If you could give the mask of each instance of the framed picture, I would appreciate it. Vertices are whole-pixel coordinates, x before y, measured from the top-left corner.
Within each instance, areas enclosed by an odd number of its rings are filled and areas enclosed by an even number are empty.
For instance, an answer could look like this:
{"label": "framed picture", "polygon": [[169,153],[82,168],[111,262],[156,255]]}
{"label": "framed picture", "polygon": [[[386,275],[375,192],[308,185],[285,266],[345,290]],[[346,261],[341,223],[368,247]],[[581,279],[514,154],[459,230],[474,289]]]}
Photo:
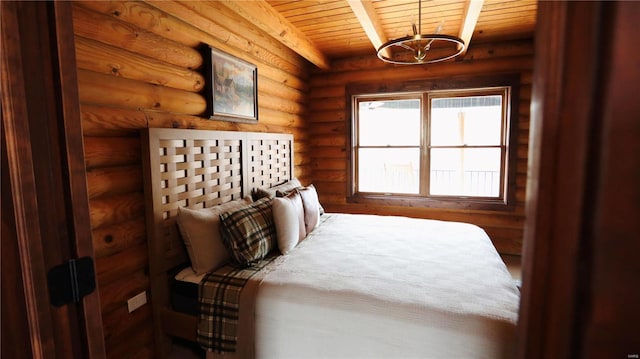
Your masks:
{"label": "framed picture", "polygon": [[210,85],[207,89],[207,98],[210,118],[229,121],[252,122],[258,122],[257,85],[257,66],[212,47],[208,47],[210,56],[205,56],[205,64]]}

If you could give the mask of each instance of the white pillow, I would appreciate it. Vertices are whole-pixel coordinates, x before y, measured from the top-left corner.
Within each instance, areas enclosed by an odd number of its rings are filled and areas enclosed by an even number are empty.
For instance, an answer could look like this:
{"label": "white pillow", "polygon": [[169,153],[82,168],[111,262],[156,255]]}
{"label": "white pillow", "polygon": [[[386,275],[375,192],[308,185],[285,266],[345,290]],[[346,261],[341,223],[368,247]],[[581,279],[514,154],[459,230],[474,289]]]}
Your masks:
{"label": "white pillow", "polygon": [[277,197],[273,199],[272,207],[277,236],[278,248],[282,254],[286,254],[292,249],[301,241],[306,237],[306,233],[304,219],[304,212],[301,198],[298,192],[293,192],[285,197]]}
{"label": "white pillow", "polygon": [[321,213],[320,208],[321,208],[318,197],[317,192],[313,184],[312,184],[307,187],[299,188],[298,187],[297,191],[300,195],[302,200],[304,212],[304,219],[306,232],[307,234],[311,233],[313,229],[317,227],[320,221],[320,217]]}
{"label": "white pillow", "polygon": [[[294,178],[290,180],[281,184],[275,186],[269,189],[275,191],[277,197],[283,197],[287,195],[293,191],[297,188],[302,187],[301,183],[300,182],[297,178]],[[280,195],[277,194],[280,193]]]}
{"label": "white pillow", "polygon": [[195,210],[187,208],[179,208],[177,217],[177,221],[181,235],[186,247],[191,263],[191,267],[196,274],[206,273],[212,271],[228,261],[231,256],[225,246],[220,234],[220,214],[231,211],[234,211],[244,207],[248,204],[252,203],[251,197],[246,197],[243,199],[229,202],[212,207]]}
{"label": "white pillow", "polygon": [[[272,198],[277,197],[275,196],[281,197],[285,196],[296,188],[301,187],[301,184],[297,178],[293,179],[277,185],[270,188],[263,187],[259,188],[254,188],[251,192],[253,200],[256,201],[261,198],[267,197]],[[277,194],[280,193],[280,195]]]}

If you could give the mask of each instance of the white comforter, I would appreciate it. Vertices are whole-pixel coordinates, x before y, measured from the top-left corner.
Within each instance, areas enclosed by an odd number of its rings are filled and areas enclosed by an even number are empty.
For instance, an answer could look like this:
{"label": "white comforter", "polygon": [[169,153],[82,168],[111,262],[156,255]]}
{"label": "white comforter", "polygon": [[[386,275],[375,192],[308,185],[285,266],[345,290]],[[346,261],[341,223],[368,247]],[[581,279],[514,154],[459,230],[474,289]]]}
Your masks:
{"label": "white comforter", "polygon": [[264,278],[258,293],[255,316],[256,358],[372,358],[505,358],[513,355],[519,298],[519,293],[506,268],[485,232],[477,226],[461,223],[383,216],[332,214],[288,255],[279,257]]}

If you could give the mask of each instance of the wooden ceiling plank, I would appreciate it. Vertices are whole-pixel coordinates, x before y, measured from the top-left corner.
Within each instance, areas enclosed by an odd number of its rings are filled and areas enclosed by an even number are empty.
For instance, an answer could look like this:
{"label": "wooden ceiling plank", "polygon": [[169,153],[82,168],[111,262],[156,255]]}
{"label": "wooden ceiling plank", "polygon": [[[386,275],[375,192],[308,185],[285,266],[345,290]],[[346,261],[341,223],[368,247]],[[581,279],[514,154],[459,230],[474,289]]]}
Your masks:
{"label": "wooden ceiling plank", "polygon": [[340,21],[347,21],[352,22],[359,23],[350,8],[346,8],[348,12],[334,13],[316,13],[310,14],[304,17],[305,18],[299,17],[294,18],[286,17],[290,22],[297,27],[302,27],[311,24],[325,23],[327,24]]}
{"label": "wooden ceiling plank", "polygon": [[[270,5],[299,30],[328,58],[333,59],[370,54],[372,43],[350,6],[348,0],[266,0]],[[537,0],[484,0],[481,11],[470,39],[465,42],[482,43],[532,37],[535,26],[535,18],[537,11]],[[358,0],[372,4],[380,24],[379,29],[389,39],[405,36],[411,34],[411,25],[418,22],[418,0]],[[422,5],[422,33],[431,33],[441,25],[440,34],[459,36],[462,30],[465,10],[469,0],[423,0]]]}
{"label": "wooden ceiling plank", "polygon": [[[428,1],[422,5],[421,33],[433,33],[439,26],[444,25],[439,34],[457,35],[462,23],[462,17],[465,4],[465,0],[451,0],[449,1]],[[379,6],[380,2],[375,3],[379,13],[382,25],[389,37],[394,38],[412,34],[411,27],[412,23],[418,25],[418,6],[417,2],[412,2],[405,5],[398,5],[383,7]]]}
{"label": "wooden ceiling plank", "polygon": [[320,68],[326,70],[330,68],[330,62],[322,52],[298,29],[294,26],[282,15],[271,6],[265,0],[245,1],[221,0],[218,3],[223,5],[246,20],[254,24],[263,31],[284,44]]}
{"label": "wooden ceiling plank", "polygon": [[[369,38],[376,51],[380,46],[388,41],[387,37],[384,32],[379,18],[373,5],[370,1],[356,0],[347,0],[353,12],[358,19],[363,29]],[[392,54],[389,49],[385,49],[382,54],[386,57],[391,58]]]}
{"label": "wooden ceiling plank", "polygon": [[485,4],[484,9],[487,10],[499,10],[503,8],[511,8],[528,7],[532,6],[537,8],[537,0],[527,0],[505,1],[501,0],[497,1],[491,0],[485,0]]}
{"label": "wooden ceiling plank", "polygon": [[311,1],[307,0],[303,1],[289,1],[283,2],[279,4],[271,0],[267,0],[277,11],[281,13],[286,17],[300,11],[304,11],[304,9],[325,8],[341,7],[345,5],[340,1],[331,1],[325,0]]}
{"label": "wooden ceiling plank", "polygon": [[334,28],[342,29],[343,27],[347,27],[350,29],[358,29],[364,34],[362,26],[352,13],[350,18],[344,17],[337,17],[329,21],[308,21],[303,24],[294,24],[306,34],[308,30],[312,30],[324,27],[325,28]]}
{"label": "wooden ceiling plank", "polygon": [[[418,16],[418,8],[417,3],[409,6],[403,6],[389,7],[382,9],[377,7],[379,16],[383,21],[386,20],[396,19],[411,23],[412,22],[417,22]],[[429,5],[429,3],[423,4],[422,9],[422,14],[423,20],[426,18],[436,18],[440,17],[442,13],[449,12],[455,12],[460,14],[464,8],[464,3],[455,2],[451,1],[452,2],[441,3],[437,3],[437,5]]]}
{"label": "wooden ceiling plank", "polygon": [[349,6],[343,5],[337,5],[329,6],[332,4],[324,4],[316,6],[309,6],[291,11],[281,12],[286,18],[293,22],[299,17],[314,17],[321,16],[325,13],[328,15],[343,12],[350,12]]}
{"label": "wooden ceiling plank", "polygon": [[520,19],[527,19],[535,21],[536,15],[536,11],[524,12],[516,12],[508,13],[510,12],[500,13],[488,13],[488,14],[483,11],[481,16],[476,26],[482,23],[493,22],[506,22],[511,20]]}
{"label": "wooden ceiling plank", "polygon": [[465,7],[462,24],[460,31],[459,37],[463,40],[466,46],[464,50],[459,56],[464,56],[467,51],[469,47],[470,41],[472,36],[481,11],[483,6],[484,0],[467,0]]}

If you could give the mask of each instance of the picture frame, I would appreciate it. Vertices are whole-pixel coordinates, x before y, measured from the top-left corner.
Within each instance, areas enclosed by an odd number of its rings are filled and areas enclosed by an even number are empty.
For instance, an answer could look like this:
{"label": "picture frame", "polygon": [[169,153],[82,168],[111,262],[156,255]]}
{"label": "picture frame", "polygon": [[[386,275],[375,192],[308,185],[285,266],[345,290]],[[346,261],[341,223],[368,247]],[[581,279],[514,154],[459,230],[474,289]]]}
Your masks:
{"label": "picture frame", "polygon": [[203,49],[205,72],[207,81],[206,92],[208,112],[210,119],[240,122],[258,122],[258,116],[257,66],[213,47],[207,46]]}

